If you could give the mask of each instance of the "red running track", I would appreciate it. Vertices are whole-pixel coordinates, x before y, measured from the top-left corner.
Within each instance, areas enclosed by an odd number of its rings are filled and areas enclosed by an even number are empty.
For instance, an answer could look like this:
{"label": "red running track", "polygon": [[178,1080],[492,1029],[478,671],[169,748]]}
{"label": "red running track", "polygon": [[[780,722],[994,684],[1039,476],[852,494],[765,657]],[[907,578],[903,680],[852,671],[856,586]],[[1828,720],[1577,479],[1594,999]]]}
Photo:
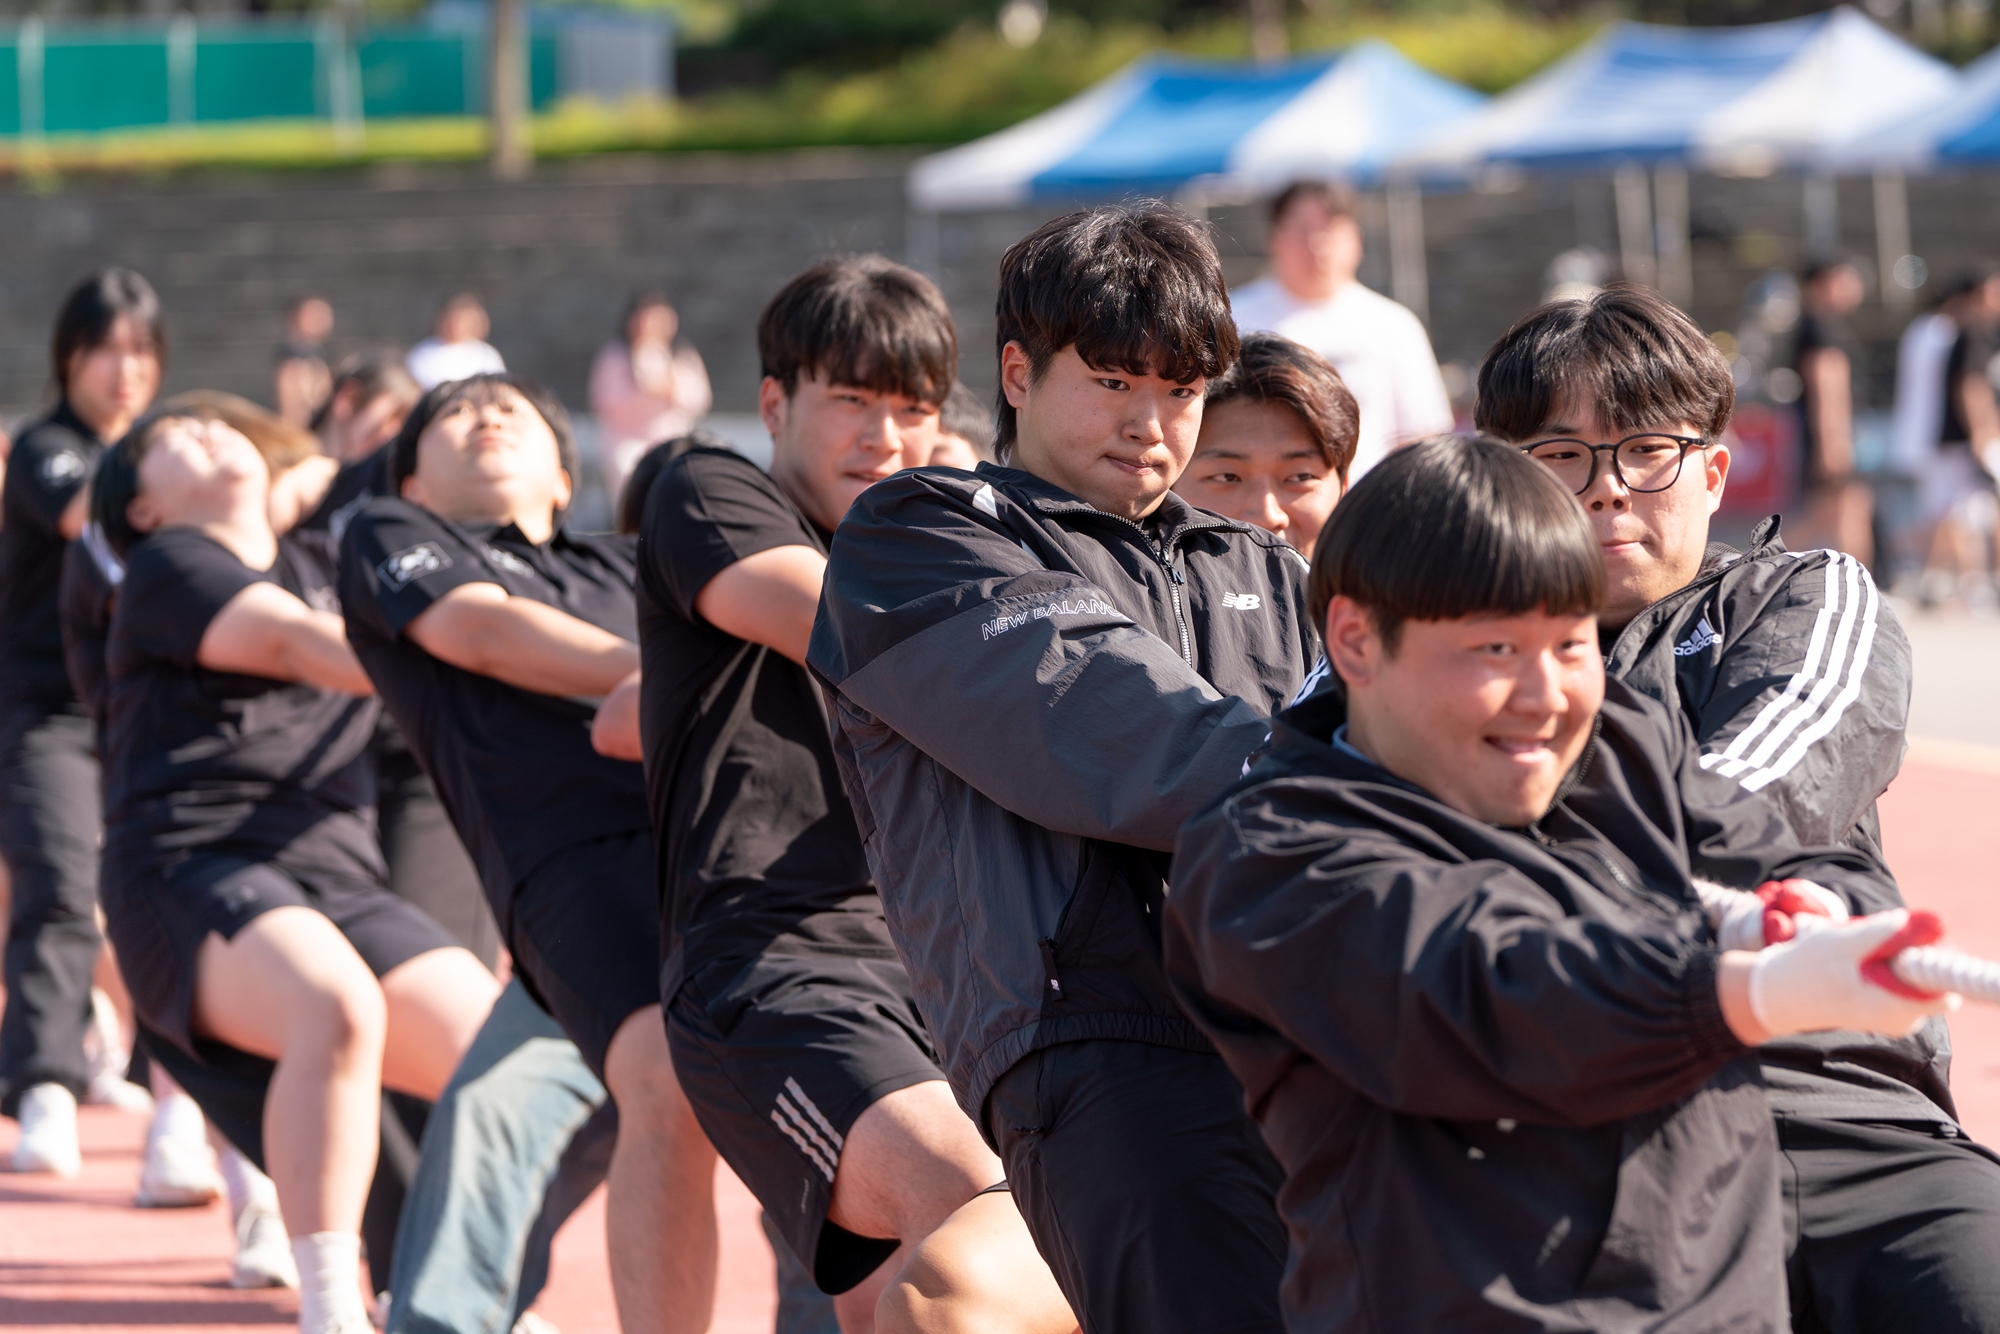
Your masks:
{"label": "red running track", "polygon": [[[175,1331],[179,1334],[214,1334],[260,1326],[281,1330],[293,1327],[296,1304],[289,1293],[236,1293],[226,1287],[229,1248],[225,1210],[143,1211],[130,1207],[144,1120],[100,1109],[84,1109],[86,1171],[77,1182],[0,1175],[0,1327],[48,1331]],[[1940,911],[1952,931],[1951,942],[1973,952],[2000,958],[2000,772],[2000,764],[1964,768],[1925,758],[1910,762],[1881,804],[1887,851],[1911,902]],[[772,1327],[775,1298],[770,1250],[758,1226],[756,1204],[725,1168],[718,1176],[718,1202],[723,1219],[722,1280],[714,1334],[763,1334]],[[573,1219],[558,1239],[554,1280],[538,1309],[567,1334],[609,1334],[617,1328],[608,1287],[601,1192]],[[1966,1125],[1983,1141],[2000,1143],[2000,1007],[1969,1007],[1953,1019],[1955,1089]],[[0,1121],[0,1154],[12,1148],[13,1123]]]}

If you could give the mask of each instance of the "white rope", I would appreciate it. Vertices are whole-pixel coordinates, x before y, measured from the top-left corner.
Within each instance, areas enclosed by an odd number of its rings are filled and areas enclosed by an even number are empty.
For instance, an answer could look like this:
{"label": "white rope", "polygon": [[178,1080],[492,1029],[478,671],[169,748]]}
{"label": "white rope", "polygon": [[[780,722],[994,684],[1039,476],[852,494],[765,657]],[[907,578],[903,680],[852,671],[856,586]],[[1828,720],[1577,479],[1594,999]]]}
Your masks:
{"label": "white rope", "polygon": [[[1889,965],[1898,978],[1915,989],[1932,992],[1956,992],[1970,1000],[2000,1005],[2000,964],[1955,950],[1930,946],[1906,948]],[[1726,889],[1697,879],[1694,884],[1710,924],[1718,928],[1731,911],[1761,902],[1754,894]],[[1803,913],[1795,919],[1801,933],[1818,928],[1822,919]]]}

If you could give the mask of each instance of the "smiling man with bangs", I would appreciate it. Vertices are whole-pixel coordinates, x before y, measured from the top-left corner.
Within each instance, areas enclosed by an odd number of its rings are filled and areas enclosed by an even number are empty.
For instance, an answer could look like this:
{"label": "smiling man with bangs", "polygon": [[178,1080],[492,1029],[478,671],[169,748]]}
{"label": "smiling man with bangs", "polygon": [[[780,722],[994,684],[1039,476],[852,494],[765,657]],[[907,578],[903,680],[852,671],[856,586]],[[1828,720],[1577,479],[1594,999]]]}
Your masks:
{"label": "smiling man with bangs", "polygon": [[1891,901],[1894,881],[1868,850],[1800,844],[1774,802],[1710,771],[1683,717],[1605,673],[1595,619],[1607,591],[1596,532],[1551,471],[1497,440],[1443,438],[1391,456],[1337,507],[1313,558],[1313,617],[1324,625],[1333,681],[1284,713],[1252,770],[1181,832],[1164,928],[1165,959],[1183,1000],[1242,1081],[1253,1113],[1286,1174],[1279,1201],[1292,1243],[1282,1299],[1292,1334],[1404,1330],[1550,1331],[1779,1330],[1787,1326],[1779,1154],[1753,1048],[1772,1039],[1826,1028],[1906,1035],[1951,998],[1903,996],[1863,980],[1861,962],[1908,923],[1900,909],[1839,923],[1758,952],[1720,946],[1701,912],[1694,876],[1741,888],[1794,877],[1862,904]]}

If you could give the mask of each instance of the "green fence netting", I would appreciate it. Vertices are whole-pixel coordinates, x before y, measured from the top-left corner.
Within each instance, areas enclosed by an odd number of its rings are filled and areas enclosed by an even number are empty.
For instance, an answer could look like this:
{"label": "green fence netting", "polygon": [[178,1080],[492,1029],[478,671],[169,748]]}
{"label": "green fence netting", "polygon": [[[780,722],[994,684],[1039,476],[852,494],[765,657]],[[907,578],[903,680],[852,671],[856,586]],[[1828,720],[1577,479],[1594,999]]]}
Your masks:
{"label": "green fence netting", "polygon": [[[348,61],[359,82],[359,113],[369,118],[477,115],[486,110],[486,37],[480,30],[446,31],[420,27],[367,29],[348,41],[336,25],[311,23],[195,24],[184,20],[181,27],[129,25],[108,29],[61,25],[24,25],[0,40],[0,135],[91,132],[167,124],[329,116],[336,113],[342,68]],[[529,40],[530,99],[535,110],[546,109],[561,93],[561,49],[557,34],[537,32]]]}

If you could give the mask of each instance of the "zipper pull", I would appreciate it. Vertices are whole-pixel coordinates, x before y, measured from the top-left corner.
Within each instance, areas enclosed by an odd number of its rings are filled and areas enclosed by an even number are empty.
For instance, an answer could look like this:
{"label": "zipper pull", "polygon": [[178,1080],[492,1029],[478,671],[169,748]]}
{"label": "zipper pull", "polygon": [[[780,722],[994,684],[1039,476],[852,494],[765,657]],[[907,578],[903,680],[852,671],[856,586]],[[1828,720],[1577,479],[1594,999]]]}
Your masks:
{"label": "zipper pull", "polygon": [[1058,974],[1055,953],[1056,941],[1052,938],[1044,938],[1039,943],[1040,952],[1049,988],[1053,999],[1059,1002],[1065,998],[1062,986]]}

